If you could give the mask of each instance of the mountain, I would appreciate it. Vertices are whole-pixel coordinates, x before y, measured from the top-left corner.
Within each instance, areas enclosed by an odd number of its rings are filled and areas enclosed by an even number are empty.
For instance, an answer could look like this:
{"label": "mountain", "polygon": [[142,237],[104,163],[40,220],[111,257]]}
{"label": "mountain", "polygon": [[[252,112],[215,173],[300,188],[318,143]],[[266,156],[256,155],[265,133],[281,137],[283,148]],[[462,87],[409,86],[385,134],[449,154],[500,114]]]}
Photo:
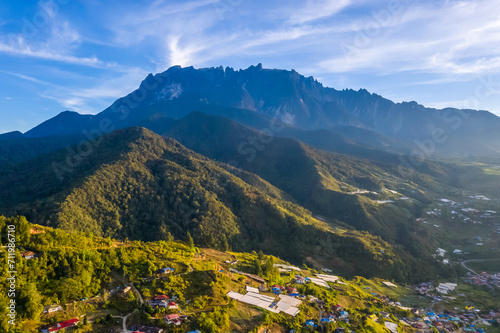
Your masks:
{"label": "mountain", "polygon": [[[264,134],[221,117],[209,116],[203,113],[195,112],[178,121],[169,121],[168,124],[156,121],[149,124],[153,130],[165,136],[173,137],[187,147],[201,154],[256,174],[292,196],[296,202],[318,214],[333,220],[342,221],[359,229],[368,231],[390,239],[397,238],[397,231],[409,223],[407,215],[391,206],[383,206],[365,196],[348,194],[360,188],[380,192],[387,188],[398,189],[402,187],[413,188],[409,181],[398,174],[398,167],[387,163],[375,164],[369,161],[348,156],[319,150],[293,139],[277,137],[269,137]],[[422,185],[427,182],[416,176],[413,180]]]}
{"label": "mountain", "polygon": [[58,115],[44,122],[25,133],[25,136],[31,138],[42,137],[74,135],[81,134],[85,127],[92,119],[92,115],[82,115],[76,112],[68,111],[64,111]]}
{"label": "mountain", "polygon": [[[490,113],[481,111],[449,109],[439,110],[426,108],[414,102],[404,103],[396,103],[362,89],[358,91],[350,90],[337,90],[325,87],[311,77],[307,78],[293,71],[263,69],[260,65],[243,70],[235,71],[230,68],[209,68],[201,69],[173,67],[165,72],[146,78],[137,91],[117,101],[96,118],[109,117],[113,120],[119,114],[124,124],[132,125],[139,118],[157,117],[159,113],[174,118],[181,118],[195,110],[210,113],[205,110],[199,110],[203,104],[207,105],[250,110],[271,118],[275,117],[288,125],[305,130],[328,129],[347,126],[360,128],[377,133],[382,137],[387,137],[414,144],[414,140],[425,140],[436,136],[435,130],[440,129],[449,134],[464,135],[470,136],[481,131],[500,128],[500,118]],[[232,119],[233,111],[222,116]]]}
{"label": "mountain", "polygon": [[[437,247],[453,243],[453,239],[437,239],[435,231],[414,221],[436,207],[436,198],[462,199],[473,191],[483,194],[496,193],[496,168],[467,162],[468,155],[488,156],[491,163],[495,162],[497,116],[484,112],[448,109],[442,110],[427,109],[415,103],[395,103],[363,90],[357,91],[326,88],[312,78],[306,78],[293,71],[269,70],[253,66],[245,70],[215,68],[201,69],[174,67],[163,73],[148,76],[136,91],[118,100],[106,110],[94,116],[65,112],[20,136],[0,141],[0,214],[24,215],[34,222],[72,230],[89,232],[101,236],[153,241],[172,238],[183,239],[189,230],[198,244],[221,249],[231,247],[241,251],[262,250],[295,262],[338,267],[348,274],[378,275],[402,279],[415,279],[443,273],[439,264],[431,256]],[[437,162],[434,158],[445,151],[448,157]],[[447,121],[453,131],[443,132]],[[454,119],[453,111],[463,117]]]}
{"label": "mountain", "polygon": [[[65,112],[27,132],[27,136],[35,137],[59,135],[80,134],[84,131],[106,134],[116,129],[139,125],[143,122],[165,117],[179,119],[194,111],[199,111],[214,115],[219,115],[243,123],[249,120],[248,116],[252,113],[286,124],[288,128],[310,131],[327,130],[347,138],[381,150],[408,154],[414,152],[426,155],[479,156],[498,156],[500,135],[496,134],[500,128],[500,118],[486,111],[462,110],[450,108],[439,110],[425,107],[414,102],[396,103],[365,90],[338,90],[326,87],[311,77],[305,77],[293,70],[264,69],[260,64],[244,70],[235,70],[221,67],[196,69],[192,67],[175,66],[162,73],[147,76],[137,90],[114,102],[109,108],[94,116]],[[495,132],[494,140],[489,140],[480,133]]]}
{"label": "mountain", "polygon": [[0,140],[6,140],[19,139],[24,138],[24,134],[18,131],[12,131],[14,132],[3,133],[5,134],[0,134]]}
{"label": "mountain", "polygon": [[405,251],[375,236],[348,228],[337,229],[321,220],[314,218],[309,211],[290,201],[285,193],[256,175],[211,160],[189,150],[172,139],[161,137],[146,129],[128,128],[102,137],[90,146],[87,154],[70,155],[70,151],[76,152],[78,145],[35,158],[0,176],[0,212],[9,215],[22,214],[37,222],[69,230],[82,231],[96,235],[152,241],[174,237],[183,239],[189,230],[197,244],[223,249],[230,247],[236,250],[263,250],[299,263],[308,261],[312,256],[317,265],[333,265],[346,274],[359,273],[405,279],[430,274],[443,273],[438,263],[430,265],[424,262],[430,257],[415,258]]}
{"label": "mountain", "polygon": [[55,151],[76,143],[87,140],[84,135],[54,136],[49,137],[31,138],[21,134],[21,136],[17,135],[13,138],[2,140],[0,138],[0,175],[4,172],[7,167],[11,167],[16,164],[23,161],[27,161],[35,157]]}

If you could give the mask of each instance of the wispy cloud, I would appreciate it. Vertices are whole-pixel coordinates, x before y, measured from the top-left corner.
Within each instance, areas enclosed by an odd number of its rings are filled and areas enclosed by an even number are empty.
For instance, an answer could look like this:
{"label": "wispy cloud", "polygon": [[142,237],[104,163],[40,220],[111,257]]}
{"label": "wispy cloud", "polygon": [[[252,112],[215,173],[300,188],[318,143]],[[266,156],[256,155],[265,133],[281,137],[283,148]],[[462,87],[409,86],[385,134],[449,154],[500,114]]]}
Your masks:
{"label": "wispy cloud", "polygon": [[35,77],[19,73],[12,72],[10,71],[0,70],[0,73],[2,73],[17,77],[27,81],[34,82],[40,84],[47,85],[51,85],[51,84],[45,81],[35,78]]}
{"label": "wispy cloud", "polygon": [[41,92],[40,96],[48,99],[55,100],[65,108],[74,111],[87,114],[94,114],[103,110],[98,106],[110,105],[114,100],[127,94],[134,90],[138,87],[138,83],[145,78],[148,73],[140,68],[132,68],[128,71],[123,73],[118,77],[108,77],[102,78],[92,85],[88,87],[69,88],[62,86],[54,86]]}
{"label": "wispy cloud", "polygon": [[6,53],[11,55],[35,58],[51,61],[77,65],[96,67],[104,67],[109,66],[98,59],[97,56],[78,56],[73,53],[82,44],[82,39],[78,31],[60,13],[53,11],[52,6],[46,6],[44,16],[46,20],[44,24],[39,29],[31,23],[33,31],[29,34],[23,33],[23,29],[18,33],[11,33],[0,35],[0,53]]}
{"label": "wispy cloud", "polygon": [[353,4],[353,0],[307,0],[303,6],[298,8],[294,8],[294,12],[289,19],[288,23],[295,25],[300,25],[318,20],[319,19],[326,18],[338,13],[339,12]]}
{"label": "wispy cloud", "polygon": [[10,44],[0,43],[0,52],[8,53],[13,55],[20,56],[24,56],[37,58],[47,60],[79,65],[92,66],[96,67],[105,65],[96,57],[79,57],[70,55],[66,55],[54,52],[52,50],[44,48],[34,49],[26,43],[24,39],[20,37],[17,44]]}
{"label": "wispy cloud", "polygon": [[[405,14],[410,19],[402,19],[395,27],[391,27],[376,37],[372,37],[362,30],[353,31],[352,37],[343,38],[352,49],[348,54],[338,53],[332,58],[320,62],[319,70],[335,72],[345,72],[359,70],[376,70],[382,72],[423,71],[431,73],[454,74],[458,75],[496,71],[500,70],[500,59],[497,46],[500,41],[500,24],[494,3],[483,1],[447,1],[433,4],[412,5]],[[363,39],[364,43],[356,43],[356,38]]]}

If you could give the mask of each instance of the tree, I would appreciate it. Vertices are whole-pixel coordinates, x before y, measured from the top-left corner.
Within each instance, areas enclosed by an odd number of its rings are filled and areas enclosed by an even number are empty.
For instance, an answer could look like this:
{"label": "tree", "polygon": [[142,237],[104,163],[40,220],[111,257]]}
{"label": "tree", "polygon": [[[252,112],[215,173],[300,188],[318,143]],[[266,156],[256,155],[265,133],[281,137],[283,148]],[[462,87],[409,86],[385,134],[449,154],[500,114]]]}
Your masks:
{"label": "tree", "polygon": [[37,289],[35,283],[30,283],[21,289],[20,297],[19,301],[20,305],[24,310],[25,318],[37,320],[39,317],[43,309],[42,298]]}
{"label": "tree", "polygon": [[256,275],[260,276],[264,275],[263,274],[262,268],[261,261],[260,259],[256,259],[256,263],[255,261],[256,267]]}
{"label": "tree", "polygon": [[[6,233],[4,229],[6,222],[6,218],[4,216],[0,216],[0,235],[3,237],[5,237]],[[0,237],[0,245],[2,245],[2,241],[3,241]]]}
{"label": "tree", "polygon": [[194,247],[194,241],[189,231],[187,233],[187,246],[191,249],[195,248]]}
{"label": "tree", "polygon": [[221,250],[225,252],[229,250],[229,245],[226,237],[224,236],[222,241],[222,245]]}
{"label": "tree", "polygon": [[24,247],[28,245],[30,240],[30,235],[31,237],[30,231],[31,227],[29,222],[28,222],[24,216],[18,216],[8,219],[7,220],[7,224],[13,225],[15,226],[16,244],[18,246]]}

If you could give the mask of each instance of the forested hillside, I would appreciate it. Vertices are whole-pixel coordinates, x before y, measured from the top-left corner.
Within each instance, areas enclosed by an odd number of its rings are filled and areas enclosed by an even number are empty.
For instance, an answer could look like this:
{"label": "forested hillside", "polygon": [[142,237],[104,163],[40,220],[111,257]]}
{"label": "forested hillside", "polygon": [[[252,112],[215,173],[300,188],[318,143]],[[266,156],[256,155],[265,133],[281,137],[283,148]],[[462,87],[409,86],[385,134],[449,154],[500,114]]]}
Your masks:
{"label": "forested hillside", "polygon": [[187,149],[172,139],[165,139],[145,129],[131,128],[102,137],[87,156],[71,167],[67,166],[68,149],[32,160],[19,168],[22,172],[12,172],[2,176],[1,209],[7,214],[25,214],[30,220],[72,231],[90,232],[95,235],[151,241],[170,239],[185,239],[188,230],[197,243],[204,246],[242,251],[263,250],[295,262],[306,262],[311,256],[318,263],[339,265],[346,274],[361,273],[368,276],[389,276],[399,279],[414,279],[443,271],[438,264],[427,264],[431,254],[423,252],[414,257],[399,246],[388,243],[377,237],[345,226],[339,229],[313,217],[309,211],[288,200],[288,195],[257,176],[210,160]]}

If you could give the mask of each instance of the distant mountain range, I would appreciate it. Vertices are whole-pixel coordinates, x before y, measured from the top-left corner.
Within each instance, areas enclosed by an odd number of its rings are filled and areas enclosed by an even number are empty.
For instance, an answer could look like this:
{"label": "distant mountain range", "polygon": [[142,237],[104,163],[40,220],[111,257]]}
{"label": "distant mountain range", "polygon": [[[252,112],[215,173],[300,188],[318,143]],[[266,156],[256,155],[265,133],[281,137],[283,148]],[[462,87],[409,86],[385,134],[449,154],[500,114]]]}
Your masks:
{"label": "distant mountain range", "polygon": [[[424,107],[414,102],[396,103],[365,90],[338,90],[326,87],[311,77],[304,77],[295,71],[264,69],[260,64],[244,70],[235,70],[223,67],[202,69],[173,67],[162,73],[148,76],[136,91],[114,102],[109,108],[94,116],[66,111],[23,134],[28,138],[82,134],[86,129],[90,137],[99,131],[108,132],[112,129],[124,128],[159,121],[165,118],[180,119],[194,111],[221,116],[255,128],[272,130],[276,136],[295,136],[306,142],[316,142],[321,148],[335,140],[347,140],[391,152],[410,154],[465,156],[500,156],[500,118],[487,111],[461,110],[450,108],[440,110]],[[286,127],[286,134],[268,128],[271,120],[280,129],[282,122]],[[20,138],[19,132],[0,135],[0,139]]]}

